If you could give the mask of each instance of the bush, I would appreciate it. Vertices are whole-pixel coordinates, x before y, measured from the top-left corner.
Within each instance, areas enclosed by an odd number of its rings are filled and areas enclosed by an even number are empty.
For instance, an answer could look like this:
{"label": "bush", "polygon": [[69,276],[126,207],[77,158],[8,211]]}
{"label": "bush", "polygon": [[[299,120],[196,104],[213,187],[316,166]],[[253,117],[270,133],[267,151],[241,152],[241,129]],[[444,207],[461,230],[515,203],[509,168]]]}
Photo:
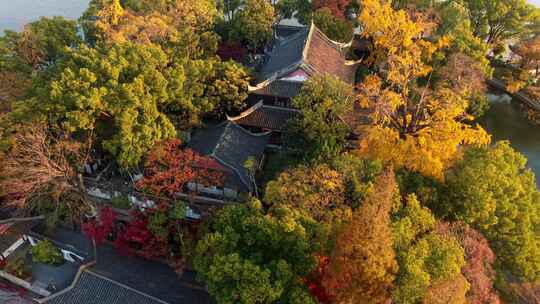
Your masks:
{"label": "bush", "polygon": [[18,257],[18,258],[11,260],[8,261],[5,267],[5,271],[17,277],[17,278],[24,279],[28,278],[31,274],[29,269],[28,268],[25,264],[24,259],[23,257]]}
{"label": "bush", "polygon": [[468,113],[476,118],[482,117],[489,109],[489,103],[486,95],[482,93],[476,93],[471,95],[469,99],[469,105],[467,109]]}
{"label": "bush", "polygon": [[47,240],[42,240],[37,245],[33,247],[31,251],[32,257],[32,261],[38,263],[42,263],[52,265],[61,265],[64,261],[63,257],[61,253],[51,242]]}
{"label": "bush", "polygon": [[131,209],[131,204],[127,196],[116,196],[111,199],[111,203],[114,208],[119,209],[127,210]]}

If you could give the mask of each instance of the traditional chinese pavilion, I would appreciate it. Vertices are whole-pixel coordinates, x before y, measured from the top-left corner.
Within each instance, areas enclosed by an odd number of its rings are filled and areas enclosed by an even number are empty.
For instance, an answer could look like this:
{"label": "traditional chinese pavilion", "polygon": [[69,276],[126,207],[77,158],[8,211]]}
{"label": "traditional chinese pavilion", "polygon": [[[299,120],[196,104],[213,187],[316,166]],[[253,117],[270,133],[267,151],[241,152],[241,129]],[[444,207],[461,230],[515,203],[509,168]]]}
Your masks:
{"label": "traditional chinese pavilion", "polygon": [[229,117],[230,120],[254,132],[261,132],[272,131],[270,143],[279,144],[282,130],[288,120],[300,113],[292,107],[291,101],[299,92],[304,82],[314,75],[321,74],[335,75],[345,82],[353,85],[355,78],[356,64],[346,60],[346,54],[349,44],[339,43],[331,40],[312,23],[309,27],[299,28],[296,32],[288,30],[288,35],[278,35],[272,48],[268,53],[256,78],[254,85],[250,87],[250,98],[252,106],[236,117]]}

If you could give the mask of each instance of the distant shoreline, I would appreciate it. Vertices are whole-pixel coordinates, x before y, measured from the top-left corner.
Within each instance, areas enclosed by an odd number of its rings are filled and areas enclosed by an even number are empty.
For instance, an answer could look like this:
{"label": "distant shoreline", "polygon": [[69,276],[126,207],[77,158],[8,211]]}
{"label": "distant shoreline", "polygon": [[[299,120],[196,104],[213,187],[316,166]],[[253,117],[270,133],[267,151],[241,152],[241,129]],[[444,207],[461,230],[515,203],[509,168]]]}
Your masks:
{"label": "distant shoreline", "polygon": [[88,6],[89,0],[23,0],[9,1],[5,0],[0,2],[0,35],[3,35],[5,30],[11,30],[20,31],[25,24],[36,20],[43,16],[47,17],[58,16],[62,16],[68,19],[77,19]]}

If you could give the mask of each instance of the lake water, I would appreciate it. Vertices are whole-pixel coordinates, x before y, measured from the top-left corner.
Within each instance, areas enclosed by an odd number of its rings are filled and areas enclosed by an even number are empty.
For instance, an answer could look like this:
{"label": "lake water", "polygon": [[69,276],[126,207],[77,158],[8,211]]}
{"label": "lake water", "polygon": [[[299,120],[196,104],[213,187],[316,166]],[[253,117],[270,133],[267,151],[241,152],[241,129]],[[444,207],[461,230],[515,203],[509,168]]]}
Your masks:
{"label": "lake water", "polygon": [[89,0],[0,0],[0,33],[2,35],[5,29],[20,31],[24,24],[38,19],[42,16],[62,16],[69,19],[77,19],[88,6]]}
{"label": "lake water", "polygon": [[522,110],[518,101],[502,100],[503,99],[493,100],[490,101],[490,110],[480,119],[480,123],[492,136],[492,141],[503,140],[510,140],[512,147],[519,151],[527,157],[529,166],[535,173],[537,182],[540,186],[540,126],[532,124],[525,116],[524,111]]}

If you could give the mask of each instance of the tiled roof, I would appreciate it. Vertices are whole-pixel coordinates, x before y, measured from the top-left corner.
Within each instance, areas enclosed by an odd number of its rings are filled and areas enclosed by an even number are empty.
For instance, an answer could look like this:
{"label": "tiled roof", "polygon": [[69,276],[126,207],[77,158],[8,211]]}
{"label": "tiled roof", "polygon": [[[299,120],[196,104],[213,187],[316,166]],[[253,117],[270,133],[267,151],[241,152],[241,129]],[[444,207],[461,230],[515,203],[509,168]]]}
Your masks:
{"label": "tiled roof", "polygon": [[137,291],[119,283],[88,271],[83,271],[73,287],[65,292],[53,296],[44,302],[46,304],[105,304],[103,303],[112,304],[166,304],[168,303]]}
{"label": "tiled roof", "polygon": [[191,140],[188,145],[189,147],[203,155],[212,157],[235,172],[240,190],[246,191],[253,191],[253,186],[250,180],[248,171],[244,167],[245,161],[252,157],[259,161],[262,159],[265,147],[268,142],[270,135],[269,133],[259,134],[254,134],[247,131],[238,125],[230,121],[227,121],[216,126],[198,130],[193,135]]}
{"label": "tiled roof", "polygon": [[354,80],[355,65],[346,65],[345,55],[342,49],[343,45],[332,41],[313,24],[312,25],[282,40],[278,40],[273,50],[269,55],[260,72],[257,81],[260,84],[266,81],[271,82],[299,68],[303,69],[310,74],[329,74],[334,75],[346,82],[352,84]]}
{"label": "tiled roof", "polygon": [[322,33],[319,29],[314,26],[307,50],[307,58],[305,58],[305,63],[317,73],[335,75],[345,82],[350,84],[354,83],[355,66],[347,65],[346,64],[345,56],[340,48]]}
{"label": "tiled roof", "polygon": [[303,57],[303,53],[309,34],[309,26],[283,40],[276,40],[276,44],[272,52],[268,57],[261,70],[259,73],[258,82],[264,81],[277,75],[282,75],[289,72],[301,63]]}
{"label": "tiled roof", "polygon": [[258,103],[238,116],[229,118],[229,120],[243,126],[256,127],[267,129],[280,131],[286,125],[287,121],[293,118],[299,114],[299,110],[264,105],[262,101]]}
{"label": "tiled roof", "polygon": [[253,92],[253,93],[263,95],[275,96],[280,97],[292,98],[297,95],[300,91],[303,84],[302,82],[295,82],[289,81],[277,80],[272,82],[266,86]]}

